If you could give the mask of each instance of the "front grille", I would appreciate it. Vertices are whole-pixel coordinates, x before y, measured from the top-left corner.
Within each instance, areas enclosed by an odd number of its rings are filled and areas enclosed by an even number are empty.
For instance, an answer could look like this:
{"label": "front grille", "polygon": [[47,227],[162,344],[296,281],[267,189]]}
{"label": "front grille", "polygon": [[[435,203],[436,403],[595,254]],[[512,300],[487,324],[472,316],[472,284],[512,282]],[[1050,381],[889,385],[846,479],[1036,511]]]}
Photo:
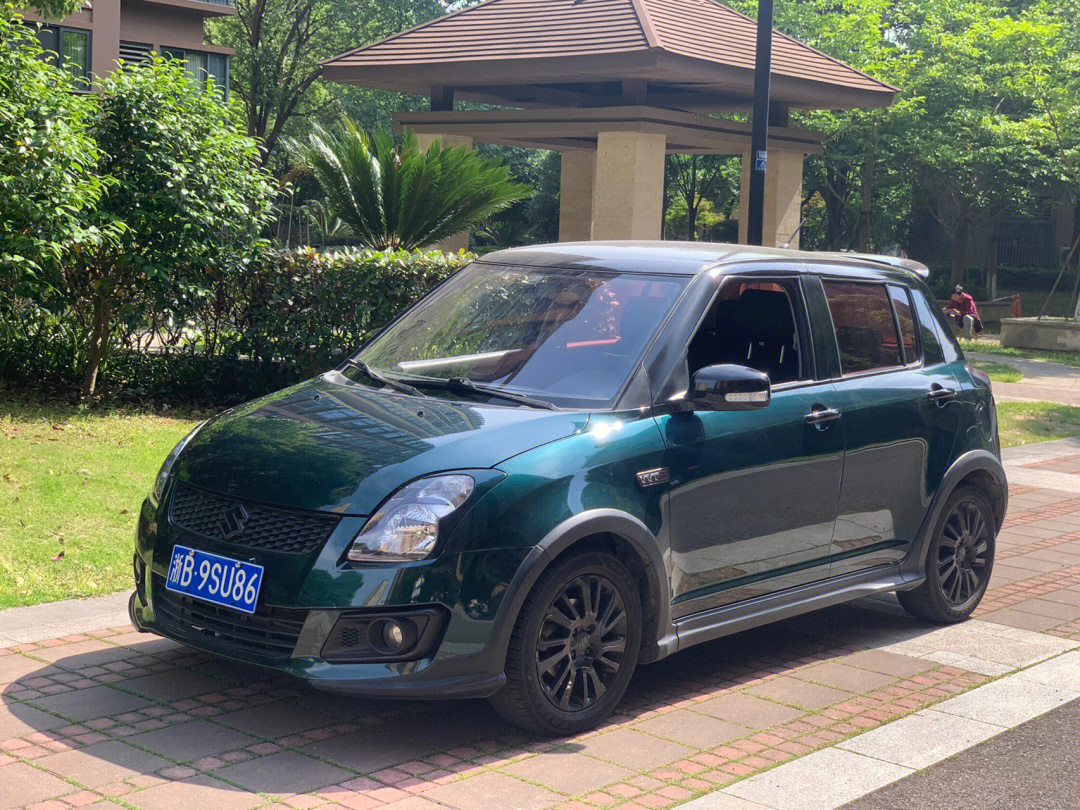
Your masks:
{"label": "front grille", "polygon": [[319,548],[334,530],[340,517],[326,513],[299,511],[277,508],[216,495],[184,484],[176,484],[170,508],[170,522],[179,528],[205,538],[251,548],[284,553],[307,554]]}
{"label": "front grille", "polygon": [[168,628],[173,627],[183,635],[210,639],[234,647],[272,657],[288,657],[292,654],[307,616],[308,610],[259,606],[253,615],[210,604],[167,590],[163,577],[154,574],[153,605],[156,619]]}

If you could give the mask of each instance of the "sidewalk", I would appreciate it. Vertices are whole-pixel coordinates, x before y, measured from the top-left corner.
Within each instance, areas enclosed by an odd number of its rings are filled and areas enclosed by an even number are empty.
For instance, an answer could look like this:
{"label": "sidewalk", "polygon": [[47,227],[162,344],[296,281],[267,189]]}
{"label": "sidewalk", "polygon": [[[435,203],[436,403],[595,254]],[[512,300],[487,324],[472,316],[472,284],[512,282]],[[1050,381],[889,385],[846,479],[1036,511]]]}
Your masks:
{"label": "sidewalk", "polygon": [[964,354],[971,359],[1010,365],[1024,374],[1022,381],[1015,383],[993,382],[993,390],[997,401],[1045,401],[1080,406],[1080,368],[1047,361],[1025,359],[993,354],[985,354],[974,351],[969,351]]}
{"label": "sidewalk", "polygon": [[[1080,606],[1080,438],[1005,451],[1012,496],[990,590],[974,621],[943,629],[908,618],[890,596],[864,600],[707,644],[639,670],[619,711],[602,729],[570,739],[536,742],[501,723],[484,702],[430,703],[351,699],[316,692],[300,682],[190,650],[160,638],[136,634],[117,617],[104,630],[98,626],[122,603],[118,596],[0,612],[0,666],[0,809],[66,810],[86,806],[156,810],[205,805],[221,810],[306,810],[548,808],[647,808],[689,803],[693,808],[834,808],[972,744],[1080,695],[1058,670],[1079,670]],[[47,637],[30,640],[36,615],[49,628]],[[953,747],[930,744],[944,729]],[[929,761],[910,759],[911,750],[928,751]],[[952,731],[957,722],[967,723],[967,735]],[[1052,672],[1062,688],[1044,683]]]}

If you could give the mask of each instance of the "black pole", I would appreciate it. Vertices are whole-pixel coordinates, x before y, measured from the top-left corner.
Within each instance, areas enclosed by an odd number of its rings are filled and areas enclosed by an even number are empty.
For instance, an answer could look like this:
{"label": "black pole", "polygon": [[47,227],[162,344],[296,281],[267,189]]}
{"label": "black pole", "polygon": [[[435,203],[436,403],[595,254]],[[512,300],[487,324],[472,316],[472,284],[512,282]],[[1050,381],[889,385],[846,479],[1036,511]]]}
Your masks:
{"label": "black pole", "polygon": [[754,93],[752,119],[747,235],[747,242],[751,245],[763,245],[764,198],[767,157],[767,144],[770,98],[770,85],[773,15],[773,0],[759,0],[758,5]]}

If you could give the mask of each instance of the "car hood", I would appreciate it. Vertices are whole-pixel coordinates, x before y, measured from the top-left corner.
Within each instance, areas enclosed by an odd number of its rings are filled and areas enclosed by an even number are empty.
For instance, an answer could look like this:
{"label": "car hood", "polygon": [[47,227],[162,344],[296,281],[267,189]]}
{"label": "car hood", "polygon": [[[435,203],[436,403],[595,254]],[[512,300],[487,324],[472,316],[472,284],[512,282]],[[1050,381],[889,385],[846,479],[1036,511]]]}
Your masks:
{"label": "car hood", "polygon": [[417,477],[443,471],[492,467],[507,458],[583,430],[589,414],[494,406],[386,393],[356,384],[333,372],[226,412],[208,422],[184,450],[173,469],[176,480],[239,498],[301,509],[329,510],[343,514],[368,515],[399,486]]}

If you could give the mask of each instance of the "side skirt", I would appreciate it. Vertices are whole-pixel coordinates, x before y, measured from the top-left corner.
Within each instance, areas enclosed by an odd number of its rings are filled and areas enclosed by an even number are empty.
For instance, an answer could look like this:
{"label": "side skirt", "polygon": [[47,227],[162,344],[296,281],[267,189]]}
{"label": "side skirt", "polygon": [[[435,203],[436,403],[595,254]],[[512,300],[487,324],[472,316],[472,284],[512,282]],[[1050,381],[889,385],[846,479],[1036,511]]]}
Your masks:
{"label": "side skirt", "polygon": [[669,654],[697,644],[823,608],[879,593],[914,588],[921,584],[923,578],[906,578],[901,573],[900,564],[891,564],[849,574],[685,616],[675,622],[675,637],[664,654]]}

